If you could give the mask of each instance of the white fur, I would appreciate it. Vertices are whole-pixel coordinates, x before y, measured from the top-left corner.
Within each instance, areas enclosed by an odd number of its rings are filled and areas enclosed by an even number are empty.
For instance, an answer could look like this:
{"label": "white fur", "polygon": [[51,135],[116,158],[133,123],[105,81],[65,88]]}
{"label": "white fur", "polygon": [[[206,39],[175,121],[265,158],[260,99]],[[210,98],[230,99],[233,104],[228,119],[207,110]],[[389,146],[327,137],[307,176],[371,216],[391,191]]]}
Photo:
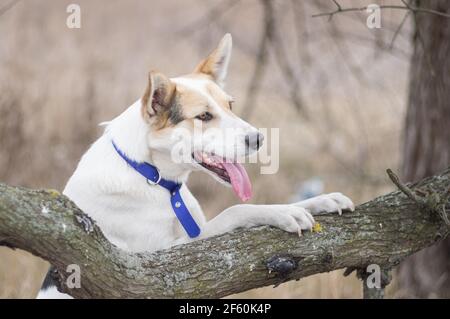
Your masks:
{"label": "white fur", "polygon": [[55,286],[51,286],[53,287],[49,287],[40,291],[36,299],[74,299],[70,295],[59,292]]}

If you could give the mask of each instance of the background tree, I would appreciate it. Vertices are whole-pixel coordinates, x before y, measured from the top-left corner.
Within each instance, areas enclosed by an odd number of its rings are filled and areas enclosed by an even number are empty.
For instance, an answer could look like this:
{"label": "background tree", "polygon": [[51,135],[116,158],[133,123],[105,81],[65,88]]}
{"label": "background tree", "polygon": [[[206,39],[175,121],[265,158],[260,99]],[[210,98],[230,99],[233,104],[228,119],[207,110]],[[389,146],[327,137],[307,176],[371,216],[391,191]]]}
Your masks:
{"label": "background tree", "polygon": [[[411,59],[408,107],[405,121],[403,143],[402,176],[405,181],[416,181],[426,176],[430,176],[448,166],[450,161],[450,19],[422,13],[414,13],[415,29],[412,38],[414,49]],[[399,267],[399,287],[407,296],[426,297],[450,297],[450,238],[447,239],[410,257]],[[415,0],[414,5],[450,14],[450,1],[444,0],[419,1]]]}

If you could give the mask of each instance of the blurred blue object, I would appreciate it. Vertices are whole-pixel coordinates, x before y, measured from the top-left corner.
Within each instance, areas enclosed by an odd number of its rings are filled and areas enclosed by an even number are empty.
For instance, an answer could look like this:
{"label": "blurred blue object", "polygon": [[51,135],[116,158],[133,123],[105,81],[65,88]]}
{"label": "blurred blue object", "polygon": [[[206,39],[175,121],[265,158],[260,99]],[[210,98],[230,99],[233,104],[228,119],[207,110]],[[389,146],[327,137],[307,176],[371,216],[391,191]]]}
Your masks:
{"label": "blurred blue object", "polygon": [[323,193],[324,188],[324,184],[321,178],[316,176],[309,179],[303,182],[299,185],[296,188],[296,190],[291,199],[291,202],[296,202],[308,199],[309,198],[317,196]]}

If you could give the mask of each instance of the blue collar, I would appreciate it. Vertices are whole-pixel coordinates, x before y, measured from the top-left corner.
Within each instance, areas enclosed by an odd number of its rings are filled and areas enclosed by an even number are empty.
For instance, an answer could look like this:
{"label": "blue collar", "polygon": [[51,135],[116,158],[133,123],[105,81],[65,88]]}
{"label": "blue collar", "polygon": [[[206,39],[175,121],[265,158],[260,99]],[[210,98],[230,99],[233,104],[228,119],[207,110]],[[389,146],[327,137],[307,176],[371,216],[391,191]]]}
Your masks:
{"label": "blue collar", "polygon": [[126,163],[139,173],[146,178],[148,184],[153,185],[159,185],[168,190],[171,195],[171,205],[175,214],[188,235],[192,238],[197,237],[200,233],[200,229],[187,208],[181,196],[180,191],[182,184],[162,178],[157,167],[145,162],[139,163],[129,158],[120,150],[116,144],[112,141],[113,146],[119,155],[124,159]]}

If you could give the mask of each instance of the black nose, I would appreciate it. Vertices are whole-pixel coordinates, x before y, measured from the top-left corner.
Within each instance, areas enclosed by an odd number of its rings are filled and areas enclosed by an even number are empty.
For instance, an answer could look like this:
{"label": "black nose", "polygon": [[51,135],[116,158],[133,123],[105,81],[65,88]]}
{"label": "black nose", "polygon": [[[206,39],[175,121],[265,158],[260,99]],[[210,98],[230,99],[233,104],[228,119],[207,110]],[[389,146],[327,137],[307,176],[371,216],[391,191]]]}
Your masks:
{"label": "black nose", "polygon": [[264,140],[264,136],[261,133],[257,132],[254,132],[250,133],[245,136],[245,140],[246,148],[248,149],[257,150],[261,147]]}

